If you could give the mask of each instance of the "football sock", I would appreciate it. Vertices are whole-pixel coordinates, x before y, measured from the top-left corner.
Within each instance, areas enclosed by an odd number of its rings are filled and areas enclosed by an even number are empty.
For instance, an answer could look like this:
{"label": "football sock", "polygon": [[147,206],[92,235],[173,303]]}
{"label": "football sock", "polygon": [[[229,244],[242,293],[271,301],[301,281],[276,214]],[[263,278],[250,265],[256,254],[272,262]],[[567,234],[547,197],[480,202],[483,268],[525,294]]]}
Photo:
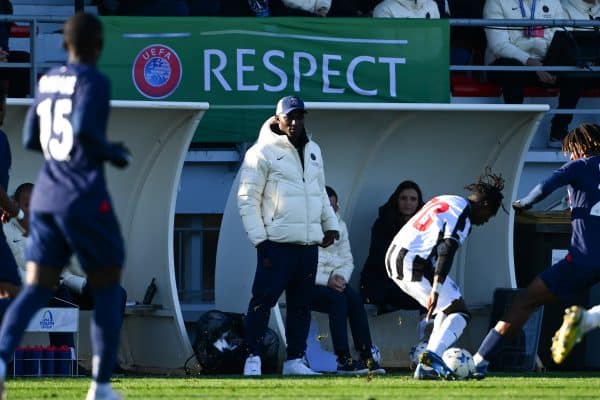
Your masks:
{"label": "football sock", "polygon": [[442,329],[442,322],[446,319],[447,315],[442,312],[435,315],[433,322],[433,328],[431,334],[427,343],[427,349],[437,353],[436,350],[438,344],[441,336],[443,334]]}
{"label": "football sock", "polygon": [[118,284],[114,284],[94,292],[94,298],[95,306],[94,315],[91,322],[91,337],[93,349],[92,379],[99,384],[105,383],[109,382],[116,361],[119,343],[119,339],[122,320],[122,315],[121,311],[123,299],[124,291]]}
{"label": "football sock", "polygon": [[484,360],[488,362],[493,358],[500,349],[503,341],[503,336],[492,327],[482,342],[474,358],[475,364],[477,365]]}
{"label": "football sock", "polygon": [[18,296],[15,298],[6,311],[0,332],[0,357],[6,362],[11,360],[14,352],[21,339],[26,328],[36,311],[47,304],[53,293],[53,290],[39,285],[26,285]]}
{"label": "football sock", "polygon": [[467,325],[467,321],[464,316],[458,313],[452,313],[443,320],[438,333],[430,339],[427,349],[432,351],[441,356],[445,350],[451,346],[461,335]]}
{"label": "football sock", "polygon": [[584,312],[582,317],[581,326],[582,333],[586,333],[591,330],[600,327],[600,305],[598,305]]}
{"label": "football sock", "polygon": [[7,309],[13,300],[12,298],[3,298],[1,299],[0,300],[0,321],[2,320]]}

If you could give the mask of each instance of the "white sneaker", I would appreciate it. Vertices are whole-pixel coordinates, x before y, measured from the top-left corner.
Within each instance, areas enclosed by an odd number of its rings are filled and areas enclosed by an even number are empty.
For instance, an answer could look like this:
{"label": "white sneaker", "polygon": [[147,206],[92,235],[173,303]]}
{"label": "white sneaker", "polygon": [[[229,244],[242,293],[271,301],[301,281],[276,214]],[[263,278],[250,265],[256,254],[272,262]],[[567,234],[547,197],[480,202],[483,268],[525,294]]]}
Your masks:
{"label": "white sneaker", "polygon": [[244,369],[244,375],[247,376],[260,376],[261,374],[261,360],[259,356],[248,356],[245,362]]}
{"label": "white sneaker", "polygon": [[314,371],[307,366],[305,362],[304,358],[299,358],[295,359],[284,361],[282,373],[284,375],[321,375],[321,373]]}
{"label": "white sneaker", "polygon": [[123,396],[117,392],[113,390],[109,384],[101,385],[95,385],[93,381],[89,389],[86,396],[86,400],[122,400]]}

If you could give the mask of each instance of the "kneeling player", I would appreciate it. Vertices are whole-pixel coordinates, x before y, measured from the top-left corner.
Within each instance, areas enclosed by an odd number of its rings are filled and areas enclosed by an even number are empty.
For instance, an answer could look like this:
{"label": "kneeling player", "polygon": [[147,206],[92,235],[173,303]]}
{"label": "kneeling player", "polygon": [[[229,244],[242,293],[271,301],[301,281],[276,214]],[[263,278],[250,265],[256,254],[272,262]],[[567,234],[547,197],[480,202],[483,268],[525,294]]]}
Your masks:
{"label": "kneeling player", "polygon": [[[441,357],[444,351],[460,337],[470,318],[469,313],[458,286],[448,275],[456,251],[470,233],[472,225],[482,225],[497,213],[503,198],[502,191],[504,184],[503,178],[487,171],[478,181],[466,187],[470,193],[468,198],[452,195],[442,195],[432,199],[404,225],[392,242],[386,254],[386,266],[388,274],[399,287],[427,308],[427,319],[434,317],[434,327],[426,349],[415,371],[414,379],[455,379],[453,372],[446,366]],[[435,267],[431,261],[435,259]]]}

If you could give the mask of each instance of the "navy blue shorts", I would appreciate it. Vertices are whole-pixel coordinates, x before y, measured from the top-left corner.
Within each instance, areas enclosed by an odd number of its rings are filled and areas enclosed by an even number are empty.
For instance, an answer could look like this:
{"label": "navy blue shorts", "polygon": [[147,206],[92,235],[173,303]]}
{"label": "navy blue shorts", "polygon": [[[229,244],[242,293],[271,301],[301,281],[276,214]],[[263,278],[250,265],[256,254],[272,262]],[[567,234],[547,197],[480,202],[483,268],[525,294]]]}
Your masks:
{"label": "navy blue shorts", "polygon": [[65,214],[32,212],[30,223],[30,237],[27,242],[26,251],[26,259],[41,265],[61,269],[68,264],[72,254],[75,253],[84,271],[94,270],[107,267],[122,267],[124,260],[124,245],[117,220],[112,210],[103,212],[97,211],[84,214]]}
{"label": "navy blue shorts", "polygon": [[580,294],[595,284],[600,281],[600,266],[594,267],[582,266],[566,259],[563,259],[539,274],[539,276],[551,292],[560,299],[567,300],[572,296]]}
{"label": "navy blue shorts", "polygon": [[[0,232],[0,281],[4,282],[8,282],[18,286],[22,286],[21,278],[18,269],[17,265],[12,252],[6,241],[6,237],[4,236],[3,232]],[[2,229],[0,226],[0,230]]]}

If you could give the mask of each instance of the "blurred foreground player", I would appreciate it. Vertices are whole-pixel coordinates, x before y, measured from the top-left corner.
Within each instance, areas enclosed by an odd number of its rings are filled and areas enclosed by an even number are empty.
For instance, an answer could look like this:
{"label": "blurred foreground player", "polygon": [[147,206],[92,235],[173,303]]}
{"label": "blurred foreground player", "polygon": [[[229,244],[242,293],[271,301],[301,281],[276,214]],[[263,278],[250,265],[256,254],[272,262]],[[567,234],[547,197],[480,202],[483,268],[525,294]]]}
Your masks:
{"label": "blurred foreground player", "polygon": [[[600,247],[598,243],[600,236],[600,126],[593,124],[583,124],[568,133],[563,142],[562,149],[565,154],[569,154],[571,160],[538,185],[525,197],[513,203],[513,208],[518,212],[528,209],[560,187],[568,186],[571,214],[572,236],[567,256],[538,275],[525,290],[519,293],[509,309],[484,339],[474,357],[477,378],[485,377],[489,363],[502,346],[503,338],[518,333],[533,312],[541,305],[552,303],[558,299],[567,300],[574,295],[581,293],[600,281]],[[555,342],[552,349],[555,361],[560,354],[567,353],[569,349],[561,348],[560,342]]]}
{"label": "blurred foreground player", "polygon": [[95,311],[91,322],[92,360],[92,382],[86,399],[120,399],[119,395],[111,388],[109,380],[116,360],[122,317],[121,309],[125,293],[119,283],[124,259],[124,244],[108,192],[102,164],[107,161],[119,168],[127,167],[130,157],[128,150],[121,144],[107,142],[106,134],[110,94],[109,80],[94,67],[101,53],[103,41],[101,22],[94,16],[78,12],[64,24],[64,45],[69,57],[67,65],[52,69],[40,79],[35,100],[28,112],[24,126],[23,139],[26,148],[43,152],[45,161],[36,182],[31,201],[30,235],[26,247],[27,270],[26,283],[22,291],[8,309],[0,331],[0,375],[2,392],[7,365],[30,319],[37,310],[46,305],[59,281],[60,274],[74,251],[87,275],[94,297]]}

